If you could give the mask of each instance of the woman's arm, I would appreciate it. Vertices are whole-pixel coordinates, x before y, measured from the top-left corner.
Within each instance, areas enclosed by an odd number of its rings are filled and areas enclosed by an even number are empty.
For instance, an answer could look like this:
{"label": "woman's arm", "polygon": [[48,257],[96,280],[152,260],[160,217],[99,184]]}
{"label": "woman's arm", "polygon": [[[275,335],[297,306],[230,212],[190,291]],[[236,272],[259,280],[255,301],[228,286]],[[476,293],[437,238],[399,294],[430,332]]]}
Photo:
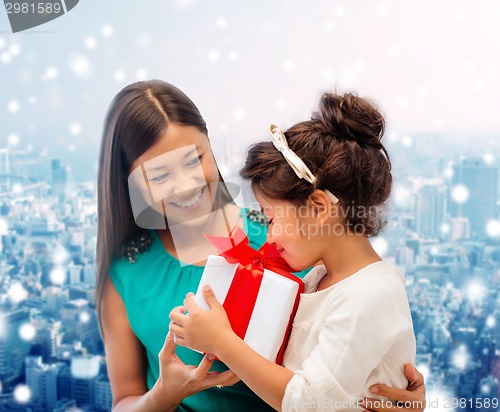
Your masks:
{"label": "woman's arm", "polygon": [[[376,395],[385,397],[391,400],[392,405],[368,398],[363,406],[368,410],[378,412],[424,412],[426,404],[424,376],[412,365],[408,363],[405,367],[405,374],[408,379],[408,386],[406,390],[385,386],[387,385],[372,385],[370,391]],[[398,404],[402,406],[397,406]]]}
{"label": "woman's arm", "polygon": [[205,356],[198,367],[185,365],[175,355],[175,344],[171,336],[167,336],[163,347],[159,354],[160,376],[152,389],[148,392],[145,378],[146,372],[146,360],[143,346],[137,338],[130,327],[123,302],[109,278],[103,290],[101,327],[103,332],[108,372],[113,396],[113,411],[142,411],[146,412],[165,411],[174,411],[183,398],[215,385],[222,384],[227,386],[234,383],[238,380],[232,372],[214,373],[209,373],[214,357],[210,355]]}

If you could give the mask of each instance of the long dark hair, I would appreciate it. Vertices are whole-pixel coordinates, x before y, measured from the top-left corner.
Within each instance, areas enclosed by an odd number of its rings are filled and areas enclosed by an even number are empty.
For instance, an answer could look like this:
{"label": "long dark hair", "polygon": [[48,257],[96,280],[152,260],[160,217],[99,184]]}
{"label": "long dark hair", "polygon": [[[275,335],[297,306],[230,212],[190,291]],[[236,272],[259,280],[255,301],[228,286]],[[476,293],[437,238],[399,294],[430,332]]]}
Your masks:
{"label": "long dark hair", "polygon": [[[171,123],[196,127],[208,137],[208,132],[205,121],[196,105],[179,89],[169,83],[158,80],[138,82],[128,85],[117,94],[111,104],[105,122],[100,151],[97,188],[98,216],[96,255],[96,305],[100,320],[100,306],[104,286],[112,260],[120,255],[123,244],[144,233],[145,229],[141,229],[135,222],[128,191],[128,177],[132,163],[157,141]],[[226,185],[220,185],[224,191]],[[223,180],[219,172],[219,180]]]}

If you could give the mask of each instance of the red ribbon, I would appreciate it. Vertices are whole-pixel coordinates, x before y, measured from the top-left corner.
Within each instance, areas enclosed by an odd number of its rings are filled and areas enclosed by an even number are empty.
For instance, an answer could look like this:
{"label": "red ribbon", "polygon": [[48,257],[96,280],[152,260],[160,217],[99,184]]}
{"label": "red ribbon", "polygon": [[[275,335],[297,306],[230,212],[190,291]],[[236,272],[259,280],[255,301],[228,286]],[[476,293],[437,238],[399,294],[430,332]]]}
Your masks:
{"label": "red ribbon", "polygon": [[[213,244],[219,253],[230,263],[239,263],[223,305],[233,330],[240,338],[244,339],[255,305],[264,273],[264,269],[268,269],[297,283],[299,287],[285,336],[287,339],[291,330],[291,325],[297,309],[300,295],[304,290],[304,284],[299,278],[289,273],[292,269],[282,257],[274,245],[265,242],[259,250],[253,249],[249,244],[247,236],[237,225],[230,233],[228,237],[211,236],[205,235],[208,240]],[[280,364],[286,347],[286,338],[278,353],[276,362]]]}

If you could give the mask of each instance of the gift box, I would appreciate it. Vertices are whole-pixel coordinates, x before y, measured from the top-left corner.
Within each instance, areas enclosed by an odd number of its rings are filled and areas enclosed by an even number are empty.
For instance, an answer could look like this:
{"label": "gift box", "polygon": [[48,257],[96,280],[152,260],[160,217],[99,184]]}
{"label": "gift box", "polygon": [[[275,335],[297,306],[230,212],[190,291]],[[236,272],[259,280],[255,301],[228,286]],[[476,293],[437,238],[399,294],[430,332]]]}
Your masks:
{"label": "gift box", "polygon": [[256,351],[268,359],[281,364],[291,330],[292,323],[298,306],[300,295],[304,290],[304,285],[301,279],[291,274],[292,270],[273,245],[266,243],[257,251],[248,244],[248,238],[242,230],[237,227],[230,232],[229,237],[205,236],[215,247],[221,256],[209,256],[194,300],[201,308],[209,309],[202,295],[202,287],[206,284],[210,285],[216,297],[225,309],[234,332]]}

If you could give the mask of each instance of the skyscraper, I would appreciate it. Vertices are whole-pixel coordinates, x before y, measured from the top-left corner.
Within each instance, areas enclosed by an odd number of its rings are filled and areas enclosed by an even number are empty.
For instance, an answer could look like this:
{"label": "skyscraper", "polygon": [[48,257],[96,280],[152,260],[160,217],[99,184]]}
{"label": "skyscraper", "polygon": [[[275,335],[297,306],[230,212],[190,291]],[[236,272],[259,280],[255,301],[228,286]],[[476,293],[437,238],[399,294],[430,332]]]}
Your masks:
{"label": "skyscraper", "polygon": [[57,378],[60,365],[56,364],[48,365],[42,363],[42,357],[26,357],[26,382],[30,389],[32,394],[31,402],[44,409],[51,410],[55,407],[58,398],[57,389]]}
{"label": "skyscraper", "polygon": [[58,159],[53,159],[51,165],[51,178],[52,194],[58,196],[60,200],[65,196],[67,181],[67,173],[66,168],[62,161]]}
{"label": "skyscraper", "polygon": [[19,328],[24,324],[29,322],[29,311],[25,309],[15,309],[8,312],[0,312],[0,322],[3,326],[0,336],[0,381],[2,382],[4,390],[12,384],[23,375],[24,369],[24,361],[26,356],[29,352],[32,344],[22,339],[19,334]]}
{"label": "skyscraper", "polygon": [[[457,165],[453,168],[453,173],[450,204],[450,213],[452,217],[464,217],[468,218],[470,225],[470,235],[472,239],[483,239],[487,237],[486,227],[488,222],[496,218],[497,187],[498,177],[498,169],[496,166],[487,164],[480,160],[463,160],[461,164]],[[457,192],[457,196],[453,195]]]}
{"label": "skyscraper", "polygon": [[445,196],[446,190],[444,186],[436,184],[426,184],[419,191],[416,198],[416,229],[418,234],[424,238],[435,238],[440,235],[441,227],[444,221],[445,213],[446,198]]}

